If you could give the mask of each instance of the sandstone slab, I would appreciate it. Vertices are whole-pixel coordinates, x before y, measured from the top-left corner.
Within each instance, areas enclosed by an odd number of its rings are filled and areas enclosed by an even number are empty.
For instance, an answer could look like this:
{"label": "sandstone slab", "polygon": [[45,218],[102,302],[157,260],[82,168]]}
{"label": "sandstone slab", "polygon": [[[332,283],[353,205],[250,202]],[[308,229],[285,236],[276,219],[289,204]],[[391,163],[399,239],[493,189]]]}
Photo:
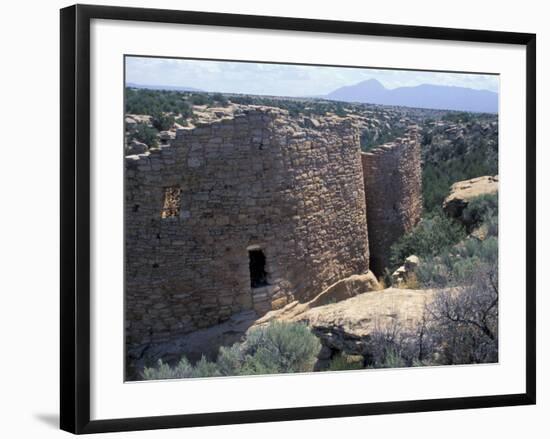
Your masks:
{"label": "sandstone slab", "polygon": [[322,340],[324,346],[336,351],[344,352],[350,355],[366,355],[369,336],[376,331],[384,331],[396,326],[405,331],[414,329],[422,319],[425,307],[435,296],[435,290],[414,290],[390,288],[380,291],[375,291],[362,294],[337,303],[310,309],[293,317],[291,321],[304,321],[311,327],[313,332]]}
{"label": "sandstone slab", "polygon": [[464,210],[472,199],[484,195],[494,194],[498,192],[498,175],[494,176],[484,176],[454,183],[451,187],[449,196],[444,200],[443,207],[444,211],[450,216],[456,218],[460,218]]}

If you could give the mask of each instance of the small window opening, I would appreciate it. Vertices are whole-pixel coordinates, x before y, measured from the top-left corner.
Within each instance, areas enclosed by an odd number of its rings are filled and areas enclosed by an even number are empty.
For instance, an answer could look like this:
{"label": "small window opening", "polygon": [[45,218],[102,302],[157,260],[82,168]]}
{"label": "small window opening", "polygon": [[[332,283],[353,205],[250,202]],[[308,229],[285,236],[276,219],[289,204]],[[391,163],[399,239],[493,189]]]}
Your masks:
{"label": "small window opening", "polygon": [[161,213],[161,218],[177,217],[180,215],[181,203],[181,195],[182,189],[178,186],[172,186],[164,188],[164,196],[163,207]]}
{"label": "small window opening", "polygon": [[267,276],[265,269],[266,258],[262,250],[258,249],[249,250],[249,263],[251,283],[251,288],[257,288],[262,287],[268,285]]}

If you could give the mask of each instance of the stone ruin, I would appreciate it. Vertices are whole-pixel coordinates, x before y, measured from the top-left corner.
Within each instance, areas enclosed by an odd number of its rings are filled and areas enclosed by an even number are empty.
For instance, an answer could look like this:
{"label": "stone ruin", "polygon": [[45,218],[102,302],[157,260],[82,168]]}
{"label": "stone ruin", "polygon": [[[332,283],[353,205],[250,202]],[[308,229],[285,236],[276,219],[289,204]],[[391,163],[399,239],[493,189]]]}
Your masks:
{"label": "stone ruin", "polygon": [[349,118],[325,117],[317,119],[290,117],[285,110],[268,107],[252,107],[244,112],[190,129],[180,129],[170,144],[125,158],[125,308],[126,341],[128,345],[165,342],[172,337],[217,324],[242,311],[254,309],[259,316],[296,300],[305,302],[338,280],[369,271],[369,259],[374,267],[387,261],[387,246],[419,220],[421,205],[420,153],[415,129],[409,131],[408,137],[365,154],[360,153],[359,130]]}
{"label": "stone ruin", "polygon": [[378,276],[382,275],[385,268],[390,265],[390,248],[402,235],[410,231],[420,220],[422,212],[422,181],[420,144],[416,127],[410,127],[405,138],[397,138],[392,142],[384,144],[373,149],[366,153],[361,153],[365,185],[368,229],[369,233],[370,261],[370,269]]}

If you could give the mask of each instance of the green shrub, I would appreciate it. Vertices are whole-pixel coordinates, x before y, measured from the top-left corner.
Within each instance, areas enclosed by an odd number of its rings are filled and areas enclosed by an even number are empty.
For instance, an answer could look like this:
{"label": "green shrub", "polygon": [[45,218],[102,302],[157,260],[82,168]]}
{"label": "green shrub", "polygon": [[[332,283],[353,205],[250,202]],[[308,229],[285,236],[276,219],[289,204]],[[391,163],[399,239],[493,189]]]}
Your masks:
{"label": "green shrub", "polygon": [[[462,220],[467,226],[469,230],[472,230],[484,223],[490,223],[492,226],[497,222],[495,221],[498,217],[498,194],[491,194],[489,195],[483,195],[470,200],[468,204],[462,213]],[[498,232],[493,228],[495,227],[490,227],[490,233],[496,235]]]}
{"label": "green shrub", "polygon": [[221,347],[216,362],[210,362],[204,356],[193,367],[184,356],[176,366],[172,367],[159,360],[157,367],[145,368],[142,373],[143,379],[148,380],[246,375],[261,374],[290,373],[312,371],[321,347],[320,342],[304,323],[295,323],[275,322],[266,326],[251,330],[246,339],[243,343],[236,343],[230,347]]}
{"label": "green shrub", "polygon": [[498,237],[490,237],[481,242],[479,253],[481,259],[486,262],[491,263],[498,264]]}
{"label": "green shrub", "polygon": [[390,348],[385,352],[385,357],[383,362],[377,365],[378,368],[391,368],[406,367],[407,365],[405,361],[400,354],[395,348]]}
{"label": "green shrub", "polygon": [[149,147],[154,147],[158,145],[157,136],[157,130],[144,124],[137,124],[135,130],[131,133],[129,137],[134,139],[145,144]]}
{"label": "green shrub", "polygon": [[242,374],[242,366],[244,362],[244,353],[239,343],[236,343],[230,347],[221,347],[219,351],[217,362],[218,368],[221,374],[225,376],[234,376]]}
{"label": "green shrub", "polygon": [[391,264],[394,269],[403,263],[407,257],[414,254],[421,258],[425,258],[435,256],[448,249],[466,236],[464,228],[456,221],[447,217],[440,210],[426,216],[410,233],[406,234],[397,242],[391,248]]}
{"label": "green shrub", "polygon": [[222,376],[216,363],[210,362],[203,356],[202,356],[201,360],[195,365],[192,371],[191,377],[194,378],[207,377]]}
{"label": "green shrub", "polygon": [[362,357],[344,355],[340,354],[331,359],[330,364],[328,370],[332,371],[355,370],[362,369],[364,368],[363,361]]}
{"label": "green shrub", "polygon": [[266,326],[252,330],[248,335],[243,347],[245,360],[241,371],[246,374],[287,373],[311,371],[321,348],[320,342],[317,338],[304,323],[285,323],[276,321]]}
{"label": "green shrub", "polygon": [[386,131],[382,131],[376,139],[369,135],[369,131],[365,130],[361,133],[360,142],[361,148],[363,152],[367,152],[372,149],[376,147],[385,143],[390,142],[399,137],[401,137],[405,134],[406,130],[404,127],[393,127]]}
{"label": "green shrub", "polygon": [[216,103],[216,104],[220,106],[225,107],[228,105],[228,100],[226,96],[221,93],[215,93],[212,98]]}
{"label": "green shrub", "polygon": [[188,120],[183,117],[179,117],[175,119],[175,122],[181,125],[182,126],[187,126],[189,125]]}
{"label": "green shrub", "polygon": [[211,103],[211,99],[205,94],[201,93],[193,93],[189,98],[190,102],[191,101],[192,105],[207,105]]}
{"label": "green shrub", "polygon": [[447,284],[450,276],[448,266],[442,263],[441,258],[425,258],[415,270],[417,278],[420,284],[426,287],[445,285]]}
{"label": "green shrub", "polygon": [[477,197],[469,202],[468,206],[464,210],[463,215],[468,220],[470,225],[469,229],[475,229],[481,227],[487,231],[483,240],[469,236],[458,243],[441,251],[425,256],[415,271],[418,281],[425,286],[443,286],[468,284],[476,272],[498,266],[498,197],[496,194]]}
{"label": "green shrub", "polygon": [[450,111],[441,117],[442,120],[452,122],[458,123],[461,122],[466,123],[475,120],[476,115],[473,113],[466,112]]}
{"label": "green shrub", "polygon": [[169,130],[172,126],[175,120],[174,117],[158,112],[159,113],[154,113],[152,116],[152,125],[159,131],[164,131]]}
{"label": "green shrub", "polygon": [[434,286],[443,287],[443,286],[468,284],[471,280],[473,275],[485,267],[493,267],[498,265],[498,238],[491,236],[480,242],[478,239],[470,237],[443,254],[433,257],[424,258],[415,271],[419,283],[427,287]]}
{"label": "green shrub", "polygon": [[187,378],[192,376],[193,371],[193,367],[184,356],[176,366],[172,367],[167,364],[162,362],[162,360],[158,360],[158,367],[144,368],[142,374],[143,379],[148,380],[170,379]]}
{"label": "green shrub", "polygon": [[426,212],[431,212],[441,207],[444,200],[449,194],[450,187],[453,183],[485,175],[494,175],[498,173],[498,153],[494,150],[491,142],[480,139],[476,140],[477,145],[461,155],[456,148],[442,147],[442,149],[437,148],[437,140],[428,139],[429,145],[424,147],[423,153],[422,182],[424,208]]}
{"label": "green shrub", "polygon": [[126,113],[137,114],[153,115],[154,113],[169,112],[176,114],[180,114],[185,118],[192,116],[192,110],[187,100],[188,92],[175,91],[171,90],[161,90],[137,89],[126,87]]}
{"label": "green shrub", "polygon": [[178,364],[172,367],[166,363],[164,363],[159,359],[156,367],[144,368],[142,375],[143,379],[148,380],[173,379],[209,377],[220,376],[221,374],[217,364],[209,361],[203,356],[194,366],[184,357],[182,357]]}

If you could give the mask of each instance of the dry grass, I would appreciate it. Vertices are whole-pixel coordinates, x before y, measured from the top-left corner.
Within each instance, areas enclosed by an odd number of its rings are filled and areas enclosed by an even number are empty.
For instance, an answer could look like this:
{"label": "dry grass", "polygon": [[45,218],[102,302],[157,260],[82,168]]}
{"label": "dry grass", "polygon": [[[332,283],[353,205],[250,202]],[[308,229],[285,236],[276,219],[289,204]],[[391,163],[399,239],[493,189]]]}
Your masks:
{"label": "dry grass", "polygon": [[403,282],[399,283],[398,288],[401,289],[407,289],[416,290],[421,288],[420,283],[415,273],[413,272],[408,274]]}

